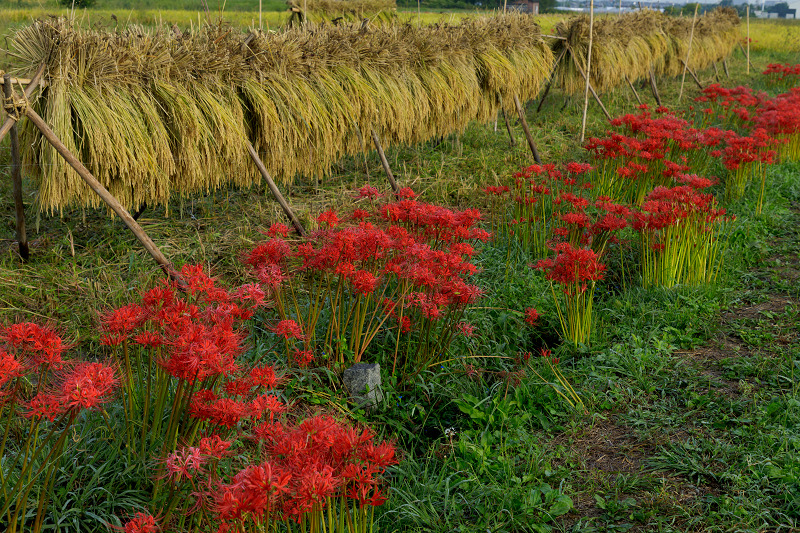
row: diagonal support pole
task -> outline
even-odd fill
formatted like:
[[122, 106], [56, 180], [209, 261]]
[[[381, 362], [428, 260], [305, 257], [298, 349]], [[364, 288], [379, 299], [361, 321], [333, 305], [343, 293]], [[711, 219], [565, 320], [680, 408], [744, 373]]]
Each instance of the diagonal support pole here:
[[540, 99], [535, 112], [539, 113], [543, 105], [545, 100], [548, 95], [554, 80], [556, 71], [567, 50], [566, 46], [562, 50], [559, 55], [556, 59], [551, 70], [546, 87], [544, 93]]
[[637, 91], [632, 83], [628, 77], [626, 75], [625, 79], [636, 98], [639, 105], [642, 105], [642, 101]]
[[395, 179], [386, 157], [378, 136], [374, 128], [371, 128], [371, 135], [383, 167], [392, 188], [396, 195], [401, 190]]
[[302, 225], [293, 212], [278, 188], [271, 176], [268, 172], [263, 162], [258, 155], [251, 142], [247, 139], [246, 146], [249, 154], [262, 176], [266, 181], [273, 196], [278, 202], [287, 217], [297, 233], [305, 238], [306, 233]]
[[514, 94], [514, 101], [520, 120], [525, 135], [530, 149], [536, 163], [541, 165], [541, 160], [536, 146], [531, 135], [525, 115], [525, 113], [518, 97]]
[[[11, 169], [16, 217], [16, 233], [20, 256], [25, 263], [29, 258], [29, 250], [26, 232], [24, 206], [22, 192], [22, 178], [19, 145], [19, 138], [15, 121], [10, 131], [10, 138], [12, 165]], [[13, 89], [10, 75], [4, 75], [4, 97], [10, 101], [13, 101]]]
[[516, 146], [516, 141], [513, 134], [510, 123], [504, 109], [501, 108], [501, 113], [504, 119], [505, 125], [509, 136], [510, 144], [512, 148]]
[[45, 138], [90, 187], [121, 219], [165, 273], [180, 284], [185, 285], [178, 272], [176, 272], [172, 264], [163, 254], [142, 228], [119, 202], [89, 171], [69, 150], [36, 112], [28, 106], [24, 110], [24, 114], [41, 132]]
[[654, 72], [651, 67], [649, 75], [651, 88], [654, 97], [658, 106], [660, 107], [662, 106], [662, 102], [659, 94], [657, 85]]
[[[601, 108], [605, 115], [608, 120], [611, 120], [612, 118], [610, 114], [600, 99], [595, 90], [589, 81], [588, 86], [590, 91], [594, 98]], [[578, 63], [576, 58], [570, 47], [570, 54], [577, 69], [584, 79], [585, 81], [587, 78], [586, 73]]]
[[682, 61], [684, 65], [685, 69], [685, 71], [689, 73], [698, 87], [702, 90], [704, 89], [703, 85], [702, 84], [699, 80], [695, 72], [691, 69], [690, 69], [686, 63]]

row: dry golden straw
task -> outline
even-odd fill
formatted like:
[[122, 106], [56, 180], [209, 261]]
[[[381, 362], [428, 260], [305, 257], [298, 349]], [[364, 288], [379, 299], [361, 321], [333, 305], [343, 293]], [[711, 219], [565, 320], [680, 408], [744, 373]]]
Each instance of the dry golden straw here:
[[[222, 23], [184, 34], [163, 28], [149, 30], [135, 26], [118, 33], [80, 28], [64, 18], [39, 21], [15, 33], [12, 50], [28, 72], [46, 63], [46, 87], [34, 105], [64, 143], [126, 208], [167, 203], [174, 195], [189, 195], [231, 184], [245, 187], [261, 180], [244, 147], [249, 139], [275, 177], [287, 184], [297, 176], [319, 177], [343, 156], [368, 150], [371, 128], [377, 132], [384, 145], [411, 144], [464, 129], [471, 120], [492, 120], [501, 108], [511, 113], [515, 95], [525, 101], [536, 97], [552, 66], [553, 56], [532, 16], [509, 14], [433, 26], [341, 24], [337, 26], [306, 26], [269, 34], [257, 31], [245, 36]], [[39, 208], [52, 211], [72, 205], [98, 206], [99, 201], [29, 124], [23, 130], [26, 162], [38, 168]]]
[[[594, 24], [590, 79], [593, 87], [598, 91], [607, 91], [626, 84], [626, 78], [631, 82], [647, 79], [651, 68], [659, 75], [677, 76], [681, 74], [688, 49], [692, 25], [692, 19], [669, 17], [661, 13], [646, 9], [636, 12], [596, 20]], [[697, 18], [689, 64], [692, 70], [703, 69], [728, 56], [737, 42], [739, 18], [735, 10], [730, 8], [718, 8]], [[589, 17], [584, 15], [558, 23], [554, 33], [561, 38], [553, 42], [553, 52], [557, 55], [566, 47], [571, 50], [581, 68], [586, 69], [589, 37]], [[562, 58], [555, 72], [554, 83], [567, 93], [574, 94], [583, 90], [585, 81], [567, 52]]]

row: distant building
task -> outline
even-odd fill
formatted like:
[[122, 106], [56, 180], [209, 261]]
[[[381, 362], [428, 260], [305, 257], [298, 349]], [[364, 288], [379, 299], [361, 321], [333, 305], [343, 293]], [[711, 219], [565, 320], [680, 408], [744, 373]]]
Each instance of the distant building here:
[[539, 15], [539, 3], [529, 0], [517, 0], [513, 2], [509, 2], [507, 5], [508, 10], [512, 10], [516, 11], [535, 15]]

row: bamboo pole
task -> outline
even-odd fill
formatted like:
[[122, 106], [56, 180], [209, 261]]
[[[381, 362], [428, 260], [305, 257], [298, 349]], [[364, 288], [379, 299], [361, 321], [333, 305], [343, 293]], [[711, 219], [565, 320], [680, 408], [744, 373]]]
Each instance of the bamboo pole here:
[[[14, 78], [10, 78], [10, 83], [13, 85], [27, 85], [31, 83], [31, 79], [23, 78]], [[0, 80], [0, 85], [8, 83], [5, 78], [9, 77], [2, 70], [0, 73], [4, 76]]]
[[378, 136], [374, 128], [371, 128], [371, 135], [375, 146], [380, 158], [383, 167], [392, 188], [396, 195], [399, 192], [400, 188], [395, 179], [386, 157]]
[[750, 25], [749, 18], [750, 20], [750, 15], [749, 2], [746, 6], [746, 16], [747, 38], [747, 51], [746, 55], [747, 59], [747, 67], [746, 74], [749, 75], [750, 73]]
[[[589, 90], [598, 104], [601, 108], [605, 115], [608, 120], [611, 120], [612, 118], [610, 114], [600, 99], [590, 82], [589, 85]], [[578, 63], [576, 58], [570, 47], [570, 54], [577, 69], [584, 79], [589, 80], [586, 74]]]
[[293, 212], [270, 175], [251, 142], [247, 140], [246, 145], [249, 155], [254, 162], [257, 168], [267, 183], [270, 190], [273, 196], [278, 202], [287, 217], [297, 233], [301, 236], [305, 237], [306, 233], [302, 225]]
[[[22, 194], [22, 178], [19, 145], [18, 129], [15, 122], [10, 131], [10, 139], [12, 166], [11, 171], [13, 186], [13, 196], [15, 205], [16, 221], [16, 234], [19, 250], [19, 254], [24, 262], [28, 261], [29, 257], [29, 250], [26, 233], [24, 206]], [[9, 102], [13, 101], [13, 97], [12, 78], [8, 75], [3, 76], [4, 84], [4, 96]]]
[[688, 68], [693, 40], [693, 36], [695, 28], [699, 4], [700, 3], [696, 4], [690, 34], [690, 39], [688, 44], [686, 60], [683, 61], [684, 67], [680, 89], [679, 93], [678, 102], [680, 102], [682, 96], [685, 79], [686, 72]]
[[730, 78], [730, 76], [726, 59], [723, 59], [722, 62], [724, 71], [727, 78]]
[[513, 134], [510, 123], [506, 114], [504, 110], [502, 108], [501, 110], [502, 116], [503, 116], [506, 128], [509, 135], [510, 143], [511, 147], [515, 147], [516, 145], [516, 141]]
[[658, 106], [661, 107], [663, 102], [661, 101], [656, 82], [654, 72], [652, 68], [650, 68], [650, 83], [652, 92]]
[[24, 114], [41, 132], [45, 138], [59, 153], [64, 159], [80, 176], [89, 186], [122, 220], [128, 228], [136, 237], [151, 256], [167, 275], [180, 283], [184, 284], [178, 272], [176, 272], [172, 264], [163, 254], [150, 238], [119, 202], [89, 171], [68, 149], [37, 113], [30, 107], [25, 107]]
[[[26, 101], [30, 99], [38, 85], [45, 70], [45, 64], [42, 64], [31, 79], [23, 94]], [[8, 116], [0, 129], [0, 142], [15, 124], [16, 122], [15, 118]]]
[[631, 82], [627, 76], [626, 75], [625, 79], [636, 98], [639, 105], [642, 105], [642, 101], [638, 94], [634, 86]]
[[717, 64], [717, 62], [715, 61], [711, 63], [714, 69], [715, 79], [718, 82], [720, 82], [719, 72]]
[[585, 89], [580, 141], [582, 145], [585, 138], [585, 131], [587, 118], [591, 69], [592, 50], [593, 42], [593, 14], [594, 0], [590, 0], [589, 40], [588, 44], [587, 61], [587, 65], [585, 79]]
[[518, 97], [514, 94], [514, 100], [515, 104], [525, 136], [534, 159], [537, 164], [541, 164], [541, 159], [536, 146], [531, 135], [525, 115], [524, 110]]

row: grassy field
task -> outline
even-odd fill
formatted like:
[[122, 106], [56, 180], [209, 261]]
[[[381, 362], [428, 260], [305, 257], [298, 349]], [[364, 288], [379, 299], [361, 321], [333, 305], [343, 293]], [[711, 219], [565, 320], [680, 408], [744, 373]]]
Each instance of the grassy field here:
[[[557, 393], [545, 363], [533, 362], [543, 378], [512, 379], [516, 354], [542, 344], [558, 344], [557, 321], [546, 281], [527, 265], [531, 259], [513, 242], [486, 243], [476, 258], [480, 271], [476, 279], [487, 295], [466, 317], [480, 330], [477, 337], [454, 344], [454, 351], [485, 371], [477, 377], [461, 362], [427, 368], [406, 391], [386, 386], [386, 401], [370, 412], [352, 408], [338, 384], [312, 373], [291, 374], [285, 393], [306, 411], [320, 405], [345, 411], [399, 445], [401, 462], [391, 470], [389, 501], [376, 512], [375, 532], [603, 532], [608, 531], [719, 532], [797, 531], [800, 526], [800, 229], [800, 163], [782, 163], [769, 167], [764, 213], [756, 215], [753, 197], [725, 206], [738, 217], [729, 237], [723, 271], [717, 283], [705, 288], [650, 289], [604, 285], [596, 297], [598, 339], [580, 353], [562, 347], [560, 369], [581, 397], [587, 410], [574, 409]], [[66, 210], [55, 216], [34, 213], [35, 184], [24, 182], [32, 260], [24, 264], [16, 251], [7, 140], [0, 147], [0, 216], [0, 322], [51, 321], [88, 356], [102, 356], [97, 316], [155, 285], [163, 275], [120, 222], [101, 210]], [[174, 202], [169, 208], [146, 209], [138, 221], [175, 265], [202, 263], [229, 286], [248, 280], [242, 257], [265, 237], [260, 232], [283, 218], [266, 190], [232, 188]], [[497, 184], [532, 161], [519, 122], [512, 117], [513, 147], [502, 123], [472, 124], [463, 135], [450, 135], [438, 142], [389, 150], [387, 156], [398, 180], [418, 192], [424, 200], [458, 208], [487, 207], [482, 187]], [[135, 484], [145, 467], [108, 443], [102, 426], [76, 432], [64, 464], [57, 472], [47, 523], [56, 532], [111, 531], [125, 517], [148, 506], [150, 493]], [[304, 225], [314, 227], [317, 215], [328, 209], [346, 210], [354, 205], [353, 190], [366, 184], [388, 189], [376, 152], [341, 162], [321, 183], [300, 179], [285, 192]], [[553, 91], [538, 113], [533, 102], [527, 105], [527, 118], [544, 163], [586, 159], [578, 140], [583, 102]], [[759, 73], [770, 62], [800, 63], [800, 24], [754, 21], [751, 26], [753, 71], [747, 76], [743, 54], [737, 49], [727, 61], [732, 76], [721, 83], [769, 90]], [[87, 24], [113, 25], [109, 15], [138, 24], [173, 22], [183, 26], [205, 20], [196, 11], [159, 10], [153, 2], [114, 1], [81, 14]], [[0, 7], [0, 32], [49, 13], [67, 13], [32, 1]], [[613, 116], [634, 112], [636, 103], [628, 88], [601, 95]], [[242, 2], [228, 2], [225, 17], [237, 26], [250, 27], [259, 15]], [[519, 312], [529, 306], [543, 310], [543, 324], [535, 335], [525, 328]], [[659, 86], [665, 105], [677, 106], [680, 80], [660, 79]], [[603, 134], [609, 125], [591, 101], [587, 136]], [[268, 334], [258, 325], [248, 341], [256, 358]], [[286, 13], [272, 10], [265, 19], [271, 27], [284, 23]], [[686, 81], [682, 108], [701, 93]], [[704, 85], [716, 81], [713, 70], [697, 73]], [[649, 88], [641, 85], [638, 94], [654, 108]], [[542, 26], [550, 28], [560, 17], [545, 17]], [[423, 14], [423, 22], [433, 21], [439, 14]]]

